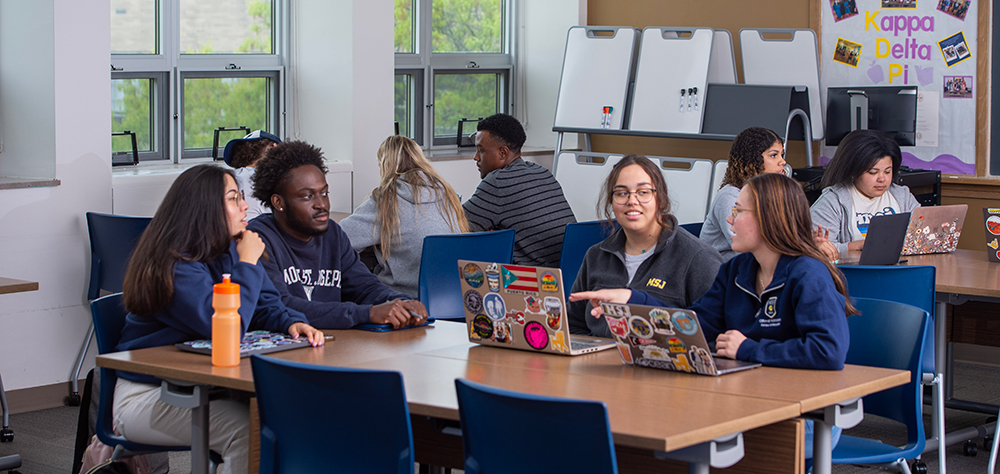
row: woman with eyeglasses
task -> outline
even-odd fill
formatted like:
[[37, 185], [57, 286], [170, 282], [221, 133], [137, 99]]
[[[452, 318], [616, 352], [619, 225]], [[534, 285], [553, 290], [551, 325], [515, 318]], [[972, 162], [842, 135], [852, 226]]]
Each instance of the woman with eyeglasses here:
[[727, 222], [727, 218], [740, 190], [748, 179], [763, 173], [775, 173], [784, 174], [786, 165], [782, 140], [774, 131], [760, 127], [750, 127], [740, 132], [734, 140], [729, 153], [728, 163], [722, 185], [712, 204], [712, 208], [705, 221], [699, 237], [718, 251], [726, 261], [737, 254], [731, 247], [732, 232]]
[[[572, 288], [573, 292], [613, 288], [631, 288], [649, 293], [670, 306], [688, 307], [709, 289], [722, 261], [717, 251], [677, 225], [677, 220], [670, 212], [670, 202], [665, 181], [658, 165], [644, 156], [628, 154], [614, 166], [604, 184], [598, 208], [610, 227], [613, 218], [620, 226], [609, 238], [593, 246], [588, 250]], [[568, 304], [568, 317], [571, 333], [607, 337], [612, 336], [604, 321], [587, 316], [592, 308], [589, 301], [583, 300]]]

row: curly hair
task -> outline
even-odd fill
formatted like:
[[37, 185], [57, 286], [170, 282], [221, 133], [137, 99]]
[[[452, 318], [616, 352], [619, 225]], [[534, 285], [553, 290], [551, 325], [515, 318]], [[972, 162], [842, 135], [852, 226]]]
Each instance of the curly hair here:
[[488, 131], [494, 137], [498, 139], [514, 153], [519, 153], [526, 139], [526, 135], [522, 126], [518, 120], [510, 115], [499, 113], [488, 117], [480, 121], [477, 126], [477, 131]]
[[760, 127], [750, 127], [740, 132], [734, 140], [729, 153], [728, 163], [722, 185], [731, 185], [737, 188], [742, 188], [747, 180], [760, 174], [764, 169], [764, 162], [763, 153], [776, 143], [782, 143], [780, 137], [772, 130]]
[[234, 168], [240, 168], [248, 166], [254, 163], [264, 156], [264, 154], [269, 147], [275, 144], [271, 139], [261, 138], [256, 140], [239, 143], [234, 144], [230, 161], [230, 166]]
[[278, 194], [290, 171], [300, 166], [313, 165], [320, 169], [325, 176], [328, 171], [320, 148], [303, 141], [291, 141], [279, 144], [269, 150], [265, 157], [257, 163], [253, 181], [253, 196], [269, 208], [273, 208], [270, 199], [272, 195]]

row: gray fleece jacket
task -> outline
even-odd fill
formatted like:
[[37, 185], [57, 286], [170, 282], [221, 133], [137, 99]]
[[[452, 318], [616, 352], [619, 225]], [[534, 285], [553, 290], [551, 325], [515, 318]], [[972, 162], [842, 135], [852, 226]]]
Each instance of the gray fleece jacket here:
[[[375, 251], [378, 262], [374, 272], [382, 282], [397, 292], [417, 298], [419, 290], [418, 284], [419, 272], [424, 237], [428, 235], [450, 234], [457, 233], [449, 225], [442, 213], [448, 213], [447, 203], [442, 190], [439, 198], [432, 188], [420, 187], [416, 200], [410, 185], [400, 181], [397, 185], [398, 200], [397, 209], [399, 220], [399, 238], [393, 238], [388, 260], [383, 259], [380, 248]], [[377, 219], [377, 206], [370, 194], [367, 199], [348, 217], [338, 223], [348, 236], [354, 249], [360, 251], [368, 247], [380, 244], [380, 224]]]
[[[850, 189], [847, 185], [836, 185], [825, 188], [810, 209], [813, 228], [821, 225], [825, 229], [829, 229], [829, 239], [841, 253], [846, 252], [849, 244], [852, 240], [851, 228], [852, 222], [851, 216], [853, 205]], [[888, 191], [896, 200], [900, 207], [899, 213], [911, 212], [920, 205], [906, 186], [891, 184]]]
[[[676, 219], [671, 216], [673, 231], [665, 229], [661, 234], [652, 255], [640, 265], [630, 283], [624, 261], [625, 233], [619, 228], [612, 236], [589, 249], [572, 288], [572, 292], [612, 288], [630, 288], [648, 293], [668, 306], [684, 308], [690, 306], [711, 287], [723, 261], [717, 251], [682, 228], [676, 226]], [[567, 320], [572, 334], [583, 334], [601, 337], [612, 337], [604, 318], [595, 318], [590, 315], [591, 305], [588, 301], [568, 302]]]

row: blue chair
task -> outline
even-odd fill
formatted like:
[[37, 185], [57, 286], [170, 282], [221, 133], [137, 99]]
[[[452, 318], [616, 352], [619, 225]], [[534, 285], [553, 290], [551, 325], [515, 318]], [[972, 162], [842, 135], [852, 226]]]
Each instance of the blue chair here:
[[907, 431], [907, 444], [902, 447], [887, 445], [879, 441], [843, 435], [832, 454], [832, 462], [840, 464], [882, 465], [894, 467], [902, 472], [910, 472], [905, 460], [917, 458], [923, 451], [925, 442], [922, 413], [921, 392], [922, 360], [926, 333], [930, 330], [931, 320], [927, 312], [917, 307], [895, 302], [863, 298], [854, 298], [855, 306], [862, 313], [848, 318], [851, 341], [846, 363], [860, 365], [906, 370], [912, 374], [911, 380], [905, 385], [889, 389], [864, 397], [864, 413], [885, 417], [904, 424]]
[[[152, 452], [191, 450], [189, 446], [156, 446], [132, 442], [113, 432], [113, 408], [115, 387], [118, 375], [114, 369], [100, 368], [100, 389], [98, 415], [95, 425], [96, 435], [101, 442], [115, 448], [112, 458], [117, 458]], [[99, 354], [115, 353], [123, 330], [127, 313], [124, 308], [122, 293], [115, 293], [95, 300], [90, 303]]]
[[694, 223], [682, 224], [678, 225], [683, 228], [696, 237], [700, 237], [700, 233], [702, 229], [704, 222], [700, 222], [698, 223]]
[[459, 234], [433, 235], [424, 237], [419, 276], [419, 299], [426, 307], [430, 316], [440, 320], [465, 320], [459, 270], [457, 263], [459, 259], [503, 263], [512, 263], [515, 232], [512, 228], [498, 231]]
[[[903, 303], [915, 306], [926, 311], [933, 316], [935, 312], [935, 287], [936, 269], [932, 266], [840, 266], [846, 279], [850, 296], [878, 299]], [[944, 403], [944, 393], [943, 378], [935, 368], [935, 333], [933, 324], [925, 336], [921, 382], [932, 387], [933, 404], [932, 413], [932, 428], [933, 436], [929, 439], [937, 441], [939, 466], [946, 466]]]
[[[91, 272], [87, 300], [95, 300], [102, 289], [111, 293], [121, 292], [125, 272], [132, 252], [139, 238], [149, 224], [151, 218], [122, 216], [89, 212], [86, 215], [91, 246]], [[68, 402], [69, 406], [78, 406], [80, 402], [78, 382], [82, 366], [94, 334], [94, 326], [91, 325], [75, 364], [71, 378], [71, 391]]]
[[[616, 455], [605, 404], [597, 401], [562, 399], [514, 392], [495, 388], [462, 379], [455, 379], [462, 429], [464, 453], [464, 470], [468, 474], [511, 472], [565, 472], [618, 473]], [[546, 447], [558, 446], [558, 456]]]
[[562, 271], [565, 297], [568, 296], [584, 260], [585, 254], [590, 247], [608, 238], [619, 225], [614, 222], [614, 228], [609, 228], [604, 221], [588, 221], [567, 224], [565, 228], [559, 266]]
[[415, 461], [410, 417], [404, 391], [402, 374], [395, 372], [366, 370], [312, 365], [253, 355], [251, 361], [260, 419], [260, 473], [351, 472], [380, 473], [413, 473]]

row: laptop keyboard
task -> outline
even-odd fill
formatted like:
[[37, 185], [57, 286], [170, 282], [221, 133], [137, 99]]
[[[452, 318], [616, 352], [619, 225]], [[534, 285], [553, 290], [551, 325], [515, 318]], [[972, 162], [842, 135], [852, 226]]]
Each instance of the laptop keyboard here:
[[595, 347], [598, 345], [592, 343], [586, 342], [582, 342], [570, 341], [571, 350], [581, 350]]

